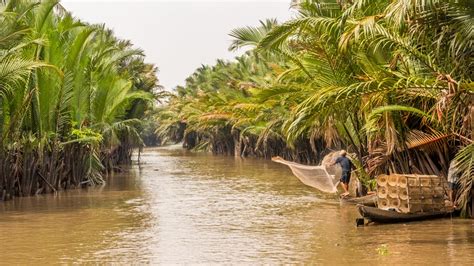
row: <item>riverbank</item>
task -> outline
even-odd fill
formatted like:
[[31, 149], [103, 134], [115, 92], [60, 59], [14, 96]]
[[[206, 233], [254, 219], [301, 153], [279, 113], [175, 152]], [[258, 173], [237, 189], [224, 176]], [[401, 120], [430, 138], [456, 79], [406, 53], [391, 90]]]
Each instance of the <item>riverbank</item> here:
[[[107, 179], [107, 186], [60, 192], [58, 196], [48, 195], [20, 198], [0, 203], [0, 247], [2, 251], [2, 263], [10, 264], [78, 263], [98, 263], [102, 262], [183, 264], [190, 263], [302, 263], [349, 264], [358, 263], [381, 264], [460, 264], [474, 260], [472, 249], [474, 245], [473, 221], [464, 219], [447, 219], [402, 225], [390, 225], [356, 228], [353, 221], [358, 215], [354, 206], [339, 204], [338, 200], [324, 195], [300, 183], [286, 167], [264, 160], [191, 153], [181, 149], [169, 148], [145, 149], [139, 165], [133, 165], [127, 174], [116, 174]], [[380, 256], [379, 250], [385, 245], [388, 253]]]
[[22, 1], [0, 1], [0, 200], [46, 193], [103, 183], [103, 176], [116, 169], [119, 165], [129, 163], [133, 148], [142, 146], [139, 130], [146, 112], [151, 109], [159, 88], [155, 65], [145, 63], [144, 52], [134, 46], [130, 41], [117, 38], [111, 30], [102, 25], [89, 24], [73, 16], [56, 0], [42, 1], [26, 0]]

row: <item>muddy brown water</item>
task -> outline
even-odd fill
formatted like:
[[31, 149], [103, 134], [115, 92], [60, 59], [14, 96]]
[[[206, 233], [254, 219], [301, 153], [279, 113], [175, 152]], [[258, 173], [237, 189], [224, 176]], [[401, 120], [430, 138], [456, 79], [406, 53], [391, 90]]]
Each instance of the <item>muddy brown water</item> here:
[[8, 202], [0, 202], [0, 264], [88, 263], [92, 262], [169, 264], [208, 263], [278, 264], [283, 263], [362, 264], [472, 264], [474, 260], [474, 220], [446, 219], [403, 224], [354, 227], [358, 215], [354, 206], [341, 204], [333, 197], [321, 194], [299, 182], [285, 166], [264, 160], [227, 157], [190, 153], [175, 147], [147, 149], [141, 158], [141, 164], [132, 166], [128, 173], [115, 175], [109, 178], [106, 186], [65, 192], [59, 194], [15, 199]]

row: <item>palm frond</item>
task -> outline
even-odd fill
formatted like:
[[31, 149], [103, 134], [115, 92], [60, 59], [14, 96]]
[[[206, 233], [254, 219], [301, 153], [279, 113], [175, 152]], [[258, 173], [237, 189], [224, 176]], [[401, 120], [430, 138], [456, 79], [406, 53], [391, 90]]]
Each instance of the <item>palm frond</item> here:
[[467, 204], [472, 195], [472, 190], [474, 187], [474, 143], [464, 147], [456, 154], [455, 159], [457, 163], [458, 172], [460, 173], [460, 177], [459, 181], [460, 185], [459, 194], [457, 201], [458, 205], [462, 207], [463, 215], [466, 216], [467, 212]]

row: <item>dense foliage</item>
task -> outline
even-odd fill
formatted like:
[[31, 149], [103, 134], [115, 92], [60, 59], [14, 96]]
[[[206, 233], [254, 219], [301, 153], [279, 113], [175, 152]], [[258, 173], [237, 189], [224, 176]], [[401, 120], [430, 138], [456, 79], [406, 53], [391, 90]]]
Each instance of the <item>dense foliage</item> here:
[[101, 25], [89, 25], [74, 18], [55, 0], [38, 1], [26, 0], [22, 1], [0, 1], [0, 200], [13, 197], [53, 191], [88, 184], [103, 183], [103, 172], [112, 170], [119, 164], [129, 162], [132, 147], [142, 144], [137, 129], [140, 119], [149, 107], [157, 84], [156, 69], [153, 65], [145, 64], [143, 52], [133, 48], [130, 42], [117, 39], [112, 32]]
[[252, 47], [250, 51], [233, 62], [218, 61], [215, 66], [203, 66], [194, 73], [169, 101], [169, 105], [160, 112], [158, 133], [176, 140], [183, 139], [188, 148], [207, 148], [217, 153], [228, 153], [263, 156], [282, 155], [293, 160], [313, 162], [330, 149], [345, 148], [355, 154], [359, 177], [365, 181], [384, 172], [432, 174], [446, 176], [450, 161], [456, 156], [461, 175], [461, 191], [458, 201], [465, 209], [472, 192], [474, 177], [474, 110], [473, 55], [474, 25], [472, 1], [405, 0], [393, 1], [366, 1], [307, 0], [292, 2], [297, 15], [282, 25], [273, 20], [262, 22], [260, 27], [247, 27], [234, 30], [230, 35], [235, 38], [230, 48]]

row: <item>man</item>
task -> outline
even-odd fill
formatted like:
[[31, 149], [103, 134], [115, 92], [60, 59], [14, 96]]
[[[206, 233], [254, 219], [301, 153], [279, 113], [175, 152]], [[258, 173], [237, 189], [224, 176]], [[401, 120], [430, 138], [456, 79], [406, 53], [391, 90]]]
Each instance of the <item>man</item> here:
[[449, 199], [452, 203], [454, 208], [456, 208], [455, 199], [456, 201], [456, 195], [459, 184], [459, 179], [460, 175], [457, 166], [457, 162], [453, 159], [450, 163], [448, 173], [448, 179], [447, 177], [448, 185], [448, 189], [449, 187], [448, 193]]
[[345, 192], [341, 195], [344, 197], [349, 195], [349, 183], [351, 175], [351, 171], [354, 167], [350, 159], [346, 157], [347, 153], [345, 150], [341, 150], [340, 153], [340, 157], [337, 158], [334, 163], [330, 165], [340, 164], [340, 165], [342, 169], [342, 174], [340, 180], [341, 185], [344, 191]]

